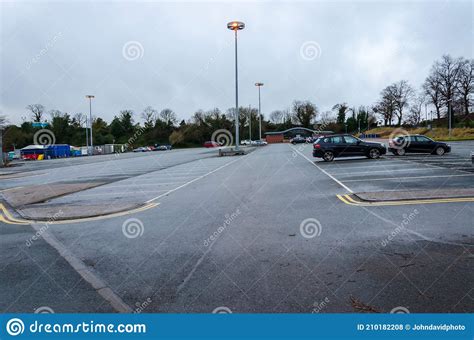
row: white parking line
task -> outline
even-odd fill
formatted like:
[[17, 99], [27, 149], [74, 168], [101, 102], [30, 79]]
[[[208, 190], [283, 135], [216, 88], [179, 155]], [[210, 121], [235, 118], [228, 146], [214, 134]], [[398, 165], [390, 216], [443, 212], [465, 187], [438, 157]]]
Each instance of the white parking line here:
[[405, 171], [409, 171], [407, 172], [414, 171], [432, 171], [451, 170], [448, 168], [407, 168], [403, 169], [394, 169], [378, 170], [357, 172], [336, 172], [332, 174], [337, 175], [348, 175], [367, 174], [384, 172], [388, 172]]
[[[461, 162], [465, 163], [469, 163], [471, 161], [459, 159], [440, 160], [428, 160], [420, 159], [416, 161], [418, 161], [424, 163], [433, 163], [440, 164], [453, 163], [457, 163]], [[412, 158], [411, 160], [413, 160]]]
[[[395, 166], [406, 167], [406, 164], [402, 162], [398, 162], [400, 163], [396, 163], [380, 164], [363, 166], [359, 166], [351, 167], [345, 166], [343, 165], [348, 163], [341, 163], [337, 165], [326, 166], [323, 168], [330, 169], [342, 169], [340, 168], [347, 169], [370, 169], [383, 167], [390, 166]], [[428, 165], [420, 164], [419, 168], [423, 168], [427, 169]], [[325, 162], [320, 162], [325, 165]]]
[[460, 174], [458, 175], [446, 175], [426, 176], [406, 177], [392, 177], [376, 178], [372, 178], [368, 177], [363, 179], [351, 180], [344, 180], [344, 182], [364, 182], [377, 181], [392, 180], [396, 179], [397, 180], [409, 180], [414, 179], [435, 178], [440, 178], [459, 177], [470, 176], [474, 176], [474, 174]]
[[145, 202], [146, 203], [150, 203], [173, 192], [178, 190], [189, 185], [190, 184], [211, 174], [229, 165], [238, 161], [245, 157], [244, 155], [243, 157], [239, 157], [234, 160], [227, 163], [219, 167], [200, 176], [195, 178], [194, 179], [183, 184], [160, 195], [153, 198]]
[[344, 184], [329, 173], [317, 165], [314, 161], [310, 159], [295, 148], [291, 146], [290, 146], [292, 149], [321, 171], [322, 172], [332, 179], [341, 186], [349, 192], [352, 193], [354, 193], [350, 188], [345, 185]]
[[92, 271], [89, 268], [85, 263], [74, 254], [49, 231], [42, 226], [42, 224], [32, 224], [33, 229], [38, 233], [40, 233], [45, 242], [55, 249], [64, 260], [68, 262], [75, 271], [81, 276], [84, 281], [89, 283], [98, 294], [104, 299], [109, 302], [112, 307], [118, 312], [123, 313], [132, 313], [132, 308], [125, 303], [118, 294], [115, 293], [107, 284], [107, 283], [100, 278]]
[[185, 181], [177, 182], [163, 182], [165, 183], [156, 182], [154, 181], [149, 183], [140, 181], [140, 183], [129, 183], [111, 186], [107, 186], [107, 189], [113, 189], [111, 188], [121, 189], [130, 187], [145, 186], [147, 187], [154, 186], [173, 185], [176, 184], [183, 184], [184, 182]]

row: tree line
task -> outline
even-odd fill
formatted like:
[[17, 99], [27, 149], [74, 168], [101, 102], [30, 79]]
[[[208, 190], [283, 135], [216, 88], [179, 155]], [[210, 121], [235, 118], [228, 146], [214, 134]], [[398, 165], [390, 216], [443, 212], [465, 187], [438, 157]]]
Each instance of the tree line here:
[[440, 120], [448, 115], [448, 110], [451, 110], [451, 117], [459, 117], [461, 121], [468, 121], [474, 98], [470, 98], [474, 93], [474, 60], [470, 60], [462, 58], [454, 58], [449, 55], [444, 55], [432, 65], [430, 72], [419, 90], [415, 90], [405, 79], [394, 83], [383, 89], [380, 95], [380, 99], [373, 108], [375, 113], [379, 114], [382, 118], [385, 125], [393, 125], [395, 120], [396, 125], [400, 125], [404, 122], [411, 125], [416, 125], [420, 124], [422, 117], [422, 111], [424, 104], [429, 105], [434, 108], [436, 119]]
[[[283, 130], [298, 126], [336, 132], [359, 132], [381, 124], [391, 126], [428, 124], [422, 117], [424, 108], [428, 106], [434, 110], [436, 124], [446, 124], [445, 118], [449, 109], [452, 113], [453, 121], [458, 126], [472, 126], [472, 114], [474, 83], [474, 61], [462, 58], [454, 58], [449, 55], [444, 55], [433, 64], [427, 77], [421, 87], [417, 90], [406, 80], [397, 81], [382, 89], [379, 100], [372, 105], [356, 107], [351, 107], [346, 103], [335, 104], [330, 111], [320, 112], [317, 106], [309, 100], [294, 100], [289, 108], [271, 112], [266, 120], [262, 114], [262, 132]], [[172, 144], [178, 147], [197, 146], [210, 139], [213, 132], [219, 129], [234, 131], [235, 107], [222, 112], [218, 107], [207, 111], [199, 110], [188, 119], [179, 121], [175, 112], [168, 108], [159, 111], [149, 105], [138, 114], [129, 109], [120, 111], [109, 124], [99, 116], [92, 117], [92, 126], [95, 145], [112, 144], [130, 144], [130, 139], [134, 139], [132, 147], [157, 144]], [[56, 109], [48, 111], [42, 104], [32, 104], [25, 107], [31, 120], [23, 122], [20, 126], [8, 125], [4, 118], [0, 116], [0, 123], [5, 126], [3, 141], [4, 151], [20, 148], [32, 143], [34, 134], [38, 129], [33, 126], [33, 122], [48, 122], [48, 127], [54, 134], [56, 142], [78, 146], [85, 145], [86, 135], [86, 126], [89, 126], [88, 115], [83, 113], [70, 114]], [[241, 139], [259, 139], [259, 122], [258, 109], [251, 107], [240, 107], [238, 114]], [[141, 123], [137, 122], [137, 118], [141, 119]]]

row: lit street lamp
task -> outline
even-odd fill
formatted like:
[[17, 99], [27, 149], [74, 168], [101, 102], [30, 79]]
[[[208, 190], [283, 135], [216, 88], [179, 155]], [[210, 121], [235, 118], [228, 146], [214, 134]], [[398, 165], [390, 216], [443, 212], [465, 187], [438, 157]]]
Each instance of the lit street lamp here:
[[86, 95], [86, 99], [87, 97], [89, 99], [90, 113], [89, 121], [90, 127], [90, 147], [91, 145], [90, 153], [91, 157], [93, 154], [93, 140], [92, 123], [92, 119], [91, 106], [91, 102], [94, 97], [95, 99], [95, 96], [91, 95]]
[[261, 95], [260, 88], [265, 84], [263, 83], [258, 82], [254, 85], [258, 87], [258, 94], [259, 104], [258, 108], [259, 120], [259, 139], [262, 140], [262, 136], [261, 134], [262, 130], [261, 125]]
[[235, 143], [236, 145], [235, 150], [239, 150], [239, 117], [238, 94], [238, 70], [237, 37], [237, 31], [245, 28], [245, 23], [237, 21], [232, 21], [227, 24], [227, 28], [234, 31], [235, 35], [235, 92], [236, 108], [235, 113], [236, 139]]

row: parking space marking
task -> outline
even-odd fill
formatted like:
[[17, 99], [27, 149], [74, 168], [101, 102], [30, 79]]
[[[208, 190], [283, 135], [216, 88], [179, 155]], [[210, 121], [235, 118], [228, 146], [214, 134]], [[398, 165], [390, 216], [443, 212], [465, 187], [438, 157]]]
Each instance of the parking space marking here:
[[243, 159], [238, 157], [238, 158], [223, 165], [215, 169], [195, 178], [177, 187], [167, 191], [164, 193], [160, 195], [146, 201], [145, 203], [149, 203], [153, 202], [162, 197], [166, 196], [171, 193], [176, 191], [189, 185], [195, 182], [196, 181], [208, 176], [209, 175], [220, 170], [221, 169], [231, 164], [236, 162], [241, 159]]
[[332, 174], [337, 175], [345, 175], [368, 174], [381, 172], [385, 172], [406, 171], [432, 171], [451, 170], [448, 168], [406, 168], [404, 169], [393, 169], [377, 170], [353, 172], [336, 172]]
[[61, 257], [80, 275], [83, 280], [91, 285], [93, 289], [119, 313], [130, 313], [133, 311], [131, 307], [124, 302], [119, 295], [115, 293], [109, 285], [95, 274], [85, 263], [74, 254], [49, 231], [41, 226], [32, 223], [32, 227], [37, 233], [41, 233], [43, 240], [56, 250]]
[[309, 158], [294, 147], [290, 146], [291, 148], [301, 156], [304, 158], [314, 166], [341, 186], [346, 190], [351, 193], [354, 193], [350, 188], [345, 185], [340, 181], [329, 173], [317, 165], [313, 160], [309, 159]]
[[408, 200], [388, 201], [380, 202], [358, 201], [354, 199], [349, 195], [336, 195], [338, 199], [348, 205], [365, 207], [372, 206], [389, 206], [412, 205], [424, 204], [447, 203], [457, 203], [474, 202], [474, 197], [458, 198], [451, 198], [435, 199], [437, 198], [429, 199]]
[[444, 178], [457, 177], [474, 176], [474, 174], [456, 174], [454, 175], [444, 175], [426, 176], [422, 176], [402, 177], [394, 177], [374, 178], [369, 178], [350, 180], [344, 180], [344, 182], [357, 182], [372, 181], [393, 180], [409, 180], [414, 179], [435, 178]]

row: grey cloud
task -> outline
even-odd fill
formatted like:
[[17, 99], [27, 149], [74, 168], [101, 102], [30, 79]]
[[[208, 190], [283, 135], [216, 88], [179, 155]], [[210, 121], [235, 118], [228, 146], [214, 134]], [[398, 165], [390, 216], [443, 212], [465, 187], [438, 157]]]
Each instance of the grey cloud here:
[[[62, 2], [58, 3], [1, 3], [1, 111], [15, 124], [26, 114], [25, 106], [32, 103], [41, 103], [49, 109], [57, 109], [71, 113], [87, 111], [88, 106], [84, 96], [90, 93], [95, 94], [94, 111], [109, 122], [120, 109], [129, 108], [138, 113], [146, 106], [151, 105], [158, 109], [171, 106], [181, 118], [189, 118], [196, 110], [216, 107], [226, 109], [234, 105], [233, 34], [225, 28], [228, 20], [237, 19], [246, 22], [246, 29], [239, 33], [240, 101], [242, 105], [256, 105], [257, 93], [253, 84], [257, 81], [265, 82], [263, 93], [263, 113], [289, 106], [294, 99], [310, 99], [324, 111], [344, 100], [354, 106], [374, 103], [383, 85], [404, 78], [419, 87], [433, 61], [445, 53], [472, 58], [472, 1], [359, 2], [322, 2], [236, 3], [205, 2], [187, 3], [153, 2], [147, 3]], [[315, 60], [305, 60], [300, 54], [301, 45], [314, 40], [321, 48], [321, 54]], [[139, 58], [128, 61], [123, 54], [124, 43], [136, 41], [144, 48]]]

